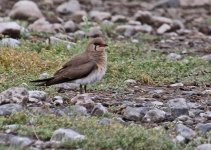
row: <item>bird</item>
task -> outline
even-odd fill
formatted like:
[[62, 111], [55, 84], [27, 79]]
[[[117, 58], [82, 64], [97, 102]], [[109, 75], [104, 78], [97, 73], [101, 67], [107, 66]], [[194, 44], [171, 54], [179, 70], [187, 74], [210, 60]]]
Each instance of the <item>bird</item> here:
[[106, 72], [107, 68], [107, 57], [106, 46], [108, 46], [102, 37], [96, 37], [91, 39], [90, 39], [85, 49], [85, 51], [72, 57], [72, 58], [61, 67], [61, 69], [57, 70], [52, 77], [48, 78], [35, 80], [29, 82], [36, 83], [37, 83], [36, 86], [49, 86], [53, 85], [67, 82], [80, 84], [80, 94], [84, 93], [83, 92], [83, 85], [85, 94], [87, 91], [87, 84], [89, 84], [93, 83], [102, 79]]

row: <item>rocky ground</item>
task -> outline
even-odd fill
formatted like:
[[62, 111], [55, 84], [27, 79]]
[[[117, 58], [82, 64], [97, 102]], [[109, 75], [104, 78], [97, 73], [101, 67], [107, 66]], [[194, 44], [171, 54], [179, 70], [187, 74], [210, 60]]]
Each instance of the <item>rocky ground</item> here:
[[[167, 150], [172, 149], [180, 150], [184, 149], [211, 150], [211, 129], [211, 25], [211, 0], [163, 0], [159, 1], [153, 0], [120, 0], [116, 1], [106, 0], [38, 0], [34, 1], [0, 0], [0, 128], [0, 149], [30, 149], [34, 150], [43, 149], [113, 149], [118, 150], [133, 149], [163, 149]], [[109, 45], [108, 49], [108, 70], [103, 80], [89, 87], [88, 94], [79, 94], [77, 84], [61, 84], [46, 88], [42, 87], [34, 87], [29, 81], [38, 78], [47, 78], [70, 57], [84, 49], [89, 37], [103, 36]]]

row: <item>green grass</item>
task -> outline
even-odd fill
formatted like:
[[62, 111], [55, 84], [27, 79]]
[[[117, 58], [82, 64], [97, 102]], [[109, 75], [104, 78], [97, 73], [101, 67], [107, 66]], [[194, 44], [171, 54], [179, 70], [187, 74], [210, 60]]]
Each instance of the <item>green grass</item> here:
[[[73, 129], [86, 136], [86, 139], [82, 141], [64, 143], [64, 147], [69, 148], [80, 148], [88, 150], [99, 149], [118, 149], [116, 148], [130, 149], [132, 150], [137, 149], [156, 150], [154, 149], [160, 150], [181, 149], [180, 145], [174, 144], [163, 130], [158, 131], [154, 129], [146, 129], [139, 125], [134, 125], [124, 126], [112, 120], [112, 123], [109, 125], [99, 125], [97, 121], [101, 118], [91, 117], [71, 117], [73, 118], [65, 117], [60, 117], [53, 115], [38, 115], [30, 113], [25, 112], [21, 112], [12, 115], [6, 118], [0, 116], [0, 126], [2, 131], [3, 126], [7, 124], [19, 124], [19, 128], [15, 132], [23, 136], [29, 136], [32, 138], [38, 138], [41, 140], [48, 140], [51, 138], [53, 131], [59, 128], [69, 128]], [[33, 119], [33, 125], [30, 125], [30, 123]]]
[[[103, 80], [97, 83], [92, 86], [93, 89], [101, 89], [105, 90], [111, 88], [114, 90], [124, 88], [124, 81], [127, 79], [134, 79], [144, 84], [153, 84], [160, 85], [181, 82], [193, 83], [203, 85], [211, 82], [211, 70], [210, 63], [203, 61], [196, 56], [190, 56], [185, 58], [188, 62], [183, 60], [179, 61], [170, 61], [165, 59], [166, 56], [160, 53], [159, 50], [155, 52], [151, 50], [152, 48], [147, 41], [155, 40], [157, 38], [145, 35], [147, 36], [142, 38], [143, 42], [139, 44], [133, 44], [126, 41], [120, 42], [108, 41], [109, 45], [108, 50], [108, 70]], [[65, 45], [58, 44], [53, 46], [49, 46], [43, 42], [36, 42], [22, 41], [22, 45], [18, 48], [14, 49], [8, 48], [1, 48], [0, 63], [1, 63], [0, 70], [0, 81], [1, 85], [0, 90], [1, 91], [10, 87], [19, 85], [24, 82], [29, 84], [29, 88], [33, 88], [29, 83], [29, 80], [36, 79], [41, 73], [46, 71], [50, 74], [53, 74], [55, 70], [60, 68], [65, 61], [75, 54], [82, 51], [88, 39], [85, 39], [80, 41], [75, 45], [68, 49], [67, 49]]]

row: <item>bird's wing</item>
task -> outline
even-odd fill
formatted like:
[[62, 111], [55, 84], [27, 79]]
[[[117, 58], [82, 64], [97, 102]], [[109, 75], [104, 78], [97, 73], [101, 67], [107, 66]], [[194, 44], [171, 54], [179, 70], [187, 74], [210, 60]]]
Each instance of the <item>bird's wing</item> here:
[[88, 63], [89, 61], [88, 55], [86, 53], [82, 53], [82, 54], [77, 55], [72, 58], [70, 59], [72, 60], [70, 60], [63, 65], [61, 69], [57, 70], [54, 74], [54, 76], [58, 75], [59, 73], [64, 72], [62, 71], [68, 67], [77, 66], [75, 67]]
[[90, 62], [74, 67], [76, 66], [69, 66], [65, 68], [54, 76], [51, 80], [46, 82], [45, 84], [48, 86], [49, 85], [57, 84], [70, 81], [78, 79], [85, 77], [95, 69], [96, 69], [97, 65], [94, 61], [88, 61]]

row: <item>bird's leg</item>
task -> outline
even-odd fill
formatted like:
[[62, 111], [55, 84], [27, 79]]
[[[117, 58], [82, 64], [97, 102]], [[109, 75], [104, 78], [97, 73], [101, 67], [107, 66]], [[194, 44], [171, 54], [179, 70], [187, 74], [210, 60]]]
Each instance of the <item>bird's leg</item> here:
[[81, 83], [80, 85], [80, 94], [84, 93], [83, 92], [83, 89]]
[[86, 94], [87, 91], [87, 85], [84, 85], [84, 90]]

